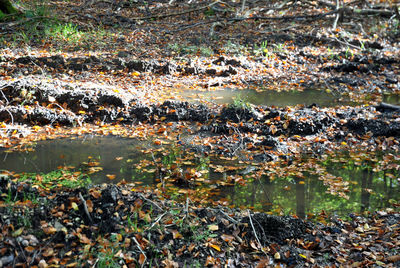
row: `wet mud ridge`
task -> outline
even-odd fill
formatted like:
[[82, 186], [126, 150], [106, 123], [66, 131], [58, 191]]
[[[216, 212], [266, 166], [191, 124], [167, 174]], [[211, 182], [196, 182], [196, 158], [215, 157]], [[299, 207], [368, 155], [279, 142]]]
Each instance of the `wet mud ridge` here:
[[108, 90], [94, 89], [70, 88], [66, 86], [56, 86], [42, 82], [38, 83], [30, 83], [28, 79], [3, 83], [1, 91], [2, 106], [0, 108], [0, 120], [9, 123], [20, 123], [32, 125], [47, 125], [75, 126], [83, 123], [106, 122], [104, 123], [117, 122], [125, 124], [131, 124], [139, 122], [155, 122], [162, 118], [164, 122], [175, 121], [187, 121], [205, 123], [201, 130], [216, 133], [230, 134], [236, 131], [242, 132], [255, 133], [266, 136], [292, 135], [311, 135], [322, 132], [328, 128], [333, 129], [334, 137], [330, 138], [340, 139], [350, 133], [362, 135], [369, 133], [374, 136], [389, 136], [398, 137], [400, 133], [400, 119], [398, 106], [383, 104], [376, 106], [350, 107], [346, 106], [339, 109], [329, 108], [322, 108], [315, 105], [301, 108], [277, 108], [247, 104], [239, 106], [230, 105], [217, 110], [202, 104], [196, 104], [178, 101], [166, 101], [160, 104], [144, 104], [136, 95], [121, 95]]
[[[37, 266], [41, 261], [50, 264], [64, 265], [79, 262], [87, 263], [81, 267], [90, 267], [97, 258], [101, 259], [99, 252], [107, 253], [107, 249], [121, 252], [117, 257], [123, 263], [134, 265], [150, 265], [173, 267], [181, 267], [186, 264], [217, 265], [227, 264], [234, 266], [262, 265], [266, 266], [278, 263], [299, 267], [306, 265], [338, 265], [351, 262], [361, 265], [368, 261], [364, 254], [370, 253], [383, 262], [399, 266], [400, 262], [395, 249], [398, 244], [400, 215], [396, 213], [377, 212], [366, 218], [355, 216], [350, 224], [336, 219], [330, 225], [316, 224], [288, 216], [282, 217], [223, 208], [199, 208], [159, 199], [154, 193], [132, 191], [129, 185], [84, 188], [72, 190], [65, 189], [39, 190], [24, 183], [13, 183], [12, 177], [0, 179], [0, 192], [9, 193], [9, 198], [2, 195], [0, 199], [5, 206], [0, 207], [0, 220], [2, 224], [1, 262], [4, 267], [14, 264], [23, 263]], [[37, 197], [32, 201], [26, 201], [26, 196]], [[25, 219], [20, 222], [18, 214]], [[24, 230], [24, 235], [18, 235]]]
[[[122, 50], [115, 55], [109, 54], [99, 56], [77, 57], [65, 57], [58, 55], [43, 57], [26, 56], [17, 58], [0, 57], [0, 63], [10, 76], [25, 74], [42, 75], [48, 73], [54, 73], [58, 76], [72, 72], [83, 76], [87, 73], [103, 72], [108, 74], [121, 72], [125, 74], [135, 72], [147, 73], [162, 76], [172, 75], [184, 77], [194, 75], [198, 77], [215, 77], [218, 81], [210, 83], [199, 82], [203, 87], [220, 86], [226, 84], [249, 83], [267, 85], [275, 80], [284, 80], [288, 79], [293, 83], [297, 83], [305, 87], [328, 87], [344, 93], [351, 87], [361, 92], [368, 91], [374, 92], [378, 89], [385, 92], [391, 92], [399, 89], [400, 83], [398, 79], [398, 68], [400, 61], [397, 57], [387, 57], [380, 52], [375, 55], [366, 52], [362, 54], [349, 56], [346, 50], [334, 55], [328, 54], [314, 55], [306, 51], [292, 52], [276, 52], [277, 62], [260, 57], [249, 60], [243, 57], [239, 58], [224, 56], [216, 58], [202, 58], [194, 62], [190, 57], [183, 57], [181, 62], [170, 60], [139, 59], [133, 57], [129, 52]], [[305, 64], [300, 74], [298, 68], [285, 68], [282, 78], [268, 73], [257, 75], [257, 71], [261, 69], [281, 68], [282, 63], [278, 61], [288, 61], [298, 64]], [[240, 76], [240, 80], [230, 79], [236, 76]], [[249, 72], [254, 73], [250, 76], [242, 75]], [[275, 36], [274, 39], [280, 40], [280, 36]], [[299, 77], [289, 79], [290, 75]], [[301, 45], [301, 41], [297, 40], [297, 45]], [[375, 79], [369, 79], [370, 74]], [[382, 49], [381, 45], [378, 49]]]
[[[233, 59], [228, 59], [224, 57], [220, 57], [212, 62], [212, 65], [225, 66], [222, 71], [215, 68], [196, 65], [189, 62], [180, 64], [168, 61], [163, 62], [156, 60], [129, 60], [127, 52], [122, 51], [115, 57], [105, 58], [93, 56], [87, 57], [65, 58], [59, 55], [47, 57], [19, 57], [12, 63], [22, 68], [15, 69], [14, 72], [41, 74], [44, 71], [56, 71], [59, 73], [71, 71], [78, 72], [86, 71], [97, 72], [103, 72], [123, 70], [126, 72], [148, 72], [161, 75], [176, 73], [183, 75], [195, 74], [199, 75], [203, 74], [211, 76], [218, 76], [225, 77], [237, 74], [235, 68], [250, 69], [253, 64], [247, 60], [243, 62]], [[37, 69], [38, 65], [42, 69]]]

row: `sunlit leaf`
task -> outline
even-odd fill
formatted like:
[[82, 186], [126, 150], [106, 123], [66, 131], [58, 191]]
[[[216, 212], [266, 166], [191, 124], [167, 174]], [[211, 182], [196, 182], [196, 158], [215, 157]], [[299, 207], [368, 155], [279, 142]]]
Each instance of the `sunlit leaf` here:
[[218, 251], [221, 251], [220, 247], [218, 245], [212, 244], [210, 244], [208, 245]]
[[114, 174], [106, 174], [106, 177], [111, 180], [115, 179], [116, 177], [116, 175]]

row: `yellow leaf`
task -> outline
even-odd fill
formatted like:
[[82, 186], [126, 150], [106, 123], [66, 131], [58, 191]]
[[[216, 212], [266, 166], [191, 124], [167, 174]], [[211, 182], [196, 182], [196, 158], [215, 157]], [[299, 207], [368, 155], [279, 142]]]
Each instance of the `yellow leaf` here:
[[78, 205], [74, 202], [72, 202], [71, 205], [74, 210], [78, 210]]
[[139, 72], [135, 71], [136, 72], [132, 72], [132, 76], [138, 76], [141, 74]]
[[116, 175], [114, 174], [106, 174], [106, 177], [111, 180], [115, 179], [116, 177]]
[[19, 228], [19, 229], [13, 232], [12, 235], [14, 237], [16, 237], [22, 234], [24, 228]]
[[78, 111], [79, 114], [85, 114], [86, 112], [82, 110]]
[[307, 257], [305, 255], [301, 254], [299, 254], [299, 256], [305, 259], [307, 259]]
[[219, 229], [218, 225], [210, 225], [209, 224], [208, 229], [212, 231], [217, 231]]
[[34, 131], [38, 131], [42, 128], [40, 126], [36, 125], [32, 127]]
[[221, 250], [219, 246], [214, 244], [210, 244], [210, 248], [211, 247], [218, 251], [222, 251]]
[[176, 230], [172, 230], [173, 236], [174, 239], [181, 238], [182, 238], [182, 235]]

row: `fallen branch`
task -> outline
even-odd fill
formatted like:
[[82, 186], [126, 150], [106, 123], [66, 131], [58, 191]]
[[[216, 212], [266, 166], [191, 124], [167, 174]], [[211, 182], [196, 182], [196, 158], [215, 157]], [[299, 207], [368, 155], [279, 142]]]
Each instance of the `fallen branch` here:
[[167, 213], [168, 212], [164, 212], [163, 214], [159, 216], [156, 220], [149, 228], [150, 229], [152, 229], [156, 223], [157, 224]]
[[253, 232], [260, 247], [262, 249], [263, 247], [258, 237], [257, 233], [253, 224], [253, 222], [251, 216], [250, 210], [247, 210], [249, 219], [250, 221], [250, 223], [252, 227]]
[[156, 207], [162, 211], [164, 210], [158, 205], [158, 204], [153, 201], [148, 199], [145, 197], [140, 193], [138, 193], [139, 196], [146, 201], [151, 203], [156, 206]]
[[86, 203], [86, 201], [83, 197], [81, 193], [79, 191], [79, 197], [83, 204], [84, 210], [88, 218], [91, 223], [93, 222], [88, 210]]
[[136, 17], [129, 19], [132, 20], [142, 20], [157, 19], [169, 17], [172, 17], [182, 15], [189, 13], [198, 11], [206, 9], [215, 5], [219, 3], [221, 1], [216, 1], [208, 5], [201, 7], [183, 11], [174, 13], [162, 14], [155, 15], [144, 17]]

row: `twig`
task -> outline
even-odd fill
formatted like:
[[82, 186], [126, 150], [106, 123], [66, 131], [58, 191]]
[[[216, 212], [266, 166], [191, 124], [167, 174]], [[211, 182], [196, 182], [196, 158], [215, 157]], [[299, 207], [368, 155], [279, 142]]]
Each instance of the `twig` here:
[[137, 194], [140, 196], [140, 197], [148, 202], [152, 203], [154, 205], [159, 209], [162, 211], [164, 211], [158, 204], [153, 201], [148, 199], [145, 197], [140, 193]]
[[152, 229], [156, 223], [157, 224], [162, 218], [162, 217], [166, 215], [167, 213], [168, 212], [164, 212], [163, 214], [159, 216], [156, 220], [149, 228], [150, 229]]
[[142, 268], [147, 259], [147, 257], [145, 253], [142, 249], [139, 243], [133, 235], [132, 237], [133, 241], [134, 241], [142, 254], [144, 255], [145, 259], [142, 265], [141, 266]]
[[342, 41], [338, 39], [335, 37], [333, 37], [334, 40], [340, 43], [349, 47], [352, 47], [356, 49], [362, 49], [361, 47], [357, 47], [357, 46], [351, 44], [344, 41]]
[[236, 224], [240, 223], [239, 222], [231, 217], [222, 210], [220, 209], [219, 211], [232, 222]]
[[83, 204], [84, 210], [88, 218], [91, 223], [93, 222], [88, 210], [85, 199], [83, 197], [81, 193], [79, 191], [79, 197]]
[[13, 126], [14, 122], [14, 119], [12, 113], [6, 108], [5, 110], [8, 112], [11, 118], [11, 123]]
[[251, 224], [254, 234], [259, 245], [262, 250], [262, 245], [259, 239], [254, 226], [253, 223], [251, 216], [251, 215], [249, 208], [247, 211], [249, 215], [250, 224]]
[[241, 13], [242, 15], [246, 4], [246, 0], [242, 0]]
[[5, 95], [3, 91], [3, 89], [7, 86], [2, 86], [4, 87], [0, 88], [1, 94], [2, 92], [3, 97], [6, 101], [7, 104], [9, 104], [9, 101]]
[[188, 212], [189, 200], [190, 200], [187, 196], [186, 201], [186, 203], [185, 208], [186, 216], [188, 219]]
[[163, 14], [155, 15], [144, 17], [136, 17], [130, 19], [132, 20], [141, 20], [158, 19], [163, 18], [176, 16], [183, 15], [189, 13], [206, 9], [215, 5], [219, 3], [220, 1], [218, 0], [208, 5], [201, 7], [193, 9], [183, 11], [174, 13]]
[[[337, 27], [337, 23], [340, 17], [340, 13], [338, 12], [336, 15], [335, 19], [333, 23], [332, 28], [334, 31]], [[339, 10], [340, 5], [339, 0], [336, 0], [336, 10]]]

